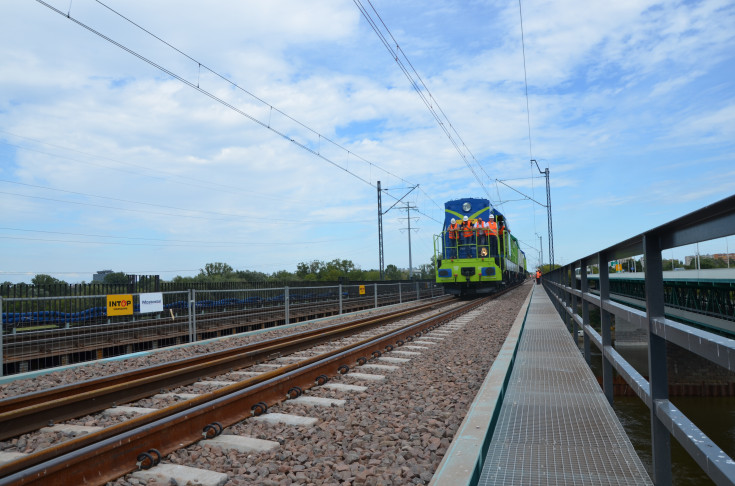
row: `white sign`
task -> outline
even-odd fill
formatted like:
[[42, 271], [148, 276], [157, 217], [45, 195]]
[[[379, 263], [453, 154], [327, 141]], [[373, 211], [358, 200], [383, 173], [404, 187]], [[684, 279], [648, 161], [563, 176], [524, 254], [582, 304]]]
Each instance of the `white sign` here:
[[140, 294], [140, 313], [163, 312], [163, 300], [162, 293], [144, 293]]

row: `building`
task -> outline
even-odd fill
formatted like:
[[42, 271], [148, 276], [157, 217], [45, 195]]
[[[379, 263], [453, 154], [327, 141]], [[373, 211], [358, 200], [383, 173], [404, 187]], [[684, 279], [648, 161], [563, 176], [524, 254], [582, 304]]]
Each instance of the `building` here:
[[716, 260], [729, 261], [735, 261], [735, 253], [717, 253], [711, 256]]

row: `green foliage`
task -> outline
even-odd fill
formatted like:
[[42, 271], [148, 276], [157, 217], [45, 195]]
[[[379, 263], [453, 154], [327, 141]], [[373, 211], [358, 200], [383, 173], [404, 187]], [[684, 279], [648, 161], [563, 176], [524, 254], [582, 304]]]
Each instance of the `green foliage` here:
[[38, 286], [58, 284], [62, 284], [66, 285], [67, 282], [57, 279], [49, 275], [45, 274], [39, 274], [34, 277], [31, 281], [33, 285]]
[[129, 279], [128, 275], [123, 272], [116, 272], [105, 275], [102, 283], [108, 284], [112, 284], [125, 285], [129, 283]]
[[230, 265], [220, 262], [213, 263], [207, 263], [204, 269], [200, 269], [198, 276], [202, 280], [217, 280], [222, 281], [231, 279], [234, 271]]
[[268, 280], [268, 275], [262, 272], [253, 271], [247, 270], [239, 270], [234, 272], [234, 280], [238, 281], [255, 282], [260, 282]]
[[684, 263], [680, 260], [674, 259], [663, 259], [662, 262], [662, 267], [664, 271], [671, 271], [675, 269], [676, 268], [683, 268], [685, 267]]
[[423, 279], [434, 279], [436, 271], [434, 255], [430, 259], [429, 263], [420, 265], [419, 270], [420, 274], [419, 274], [418, 278]]
[[297, 269], [294, 276], [297, 280], [308, 281], [337, 281], [344, 279], [354, 281], [379, 280], [379, 271], [376, 270], [364, 271], [358, 268], [351, 260], [341, 259], [335, 259], [329, 262], [314, 260], [310, 262], [302, 262], [297, 265]]
[[[699, 259], [699, 269], [704, 269], [727, 268], [727, 261], [713, 258], [700, 256]], [[682, 265], [680, 266], [689, 269], [697, 269], [697, 259], [695, 256], [688, 265]]]
[[394, 264], [388, 264], [385, 268], [385, 272], [384, 272], [386, 280], [402, 280], [403, 276], [399, 269]]
[[380, 270], [372, 270], [362, 271], [362, 278], [354, 277], [350, 277], [351, 280], [360, 281], [380, 281]]

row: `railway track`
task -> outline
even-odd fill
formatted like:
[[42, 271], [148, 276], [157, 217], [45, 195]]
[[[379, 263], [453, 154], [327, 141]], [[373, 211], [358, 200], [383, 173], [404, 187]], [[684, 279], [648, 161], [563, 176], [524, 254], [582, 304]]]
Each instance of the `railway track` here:
[[[387, 351], [397, 349], [458, 315], [483, 304], [484, 299], [406, 324], [331, 350], [225, 386], [218, 389], [47, 448], [0, 467], [0, 484], [102, 484], [138, 468], [156, 464], [161, 457], [187, 444], [217, 435], [225, 428], [254, 415], [262, 415], [272, 405], [289, 398], [296, 398], [312, 386], [325, 384], [332, 376], [346, 373]], [[13, 436], [49, 422], [82, 415], [189, 383], [201, 378], [248, 366], [337, 340], [356, 332], [378, 327], [408, 316], [408, 311], [302, 333], [220, 353], [206, 359], [199, 357], [108, 378], [0, 401], [0, 428], [4, 437]], [[423, 311], [436, 305], [427, 305]]]

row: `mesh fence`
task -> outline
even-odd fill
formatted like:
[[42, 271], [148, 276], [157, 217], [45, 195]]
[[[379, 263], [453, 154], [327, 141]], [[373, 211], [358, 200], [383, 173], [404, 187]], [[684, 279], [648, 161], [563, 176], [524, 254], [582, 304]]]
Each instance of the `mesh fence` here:
[[[51, 367], [127, 354], [293, 323], [443, 295], [443, 290], [433, 282], [414, 281], [410, 282], [323, 285], [273, 286], [257, 284], [238, 287], [230, 283], [184, 288], [179, 284], [138, 287], [139, 291], [132, 293], [129, 285], [88, 284], [83, 286], [60, 285], [39, 287], [20, 285], [0, 288], [0, 312], [2, 316], [2, 332], [0, 336], [0, 360], [3, 364], [0, 376]], [[103, 289], [107, 293], [91, 293]]]

